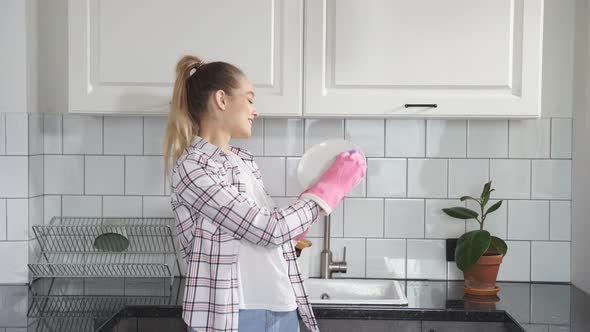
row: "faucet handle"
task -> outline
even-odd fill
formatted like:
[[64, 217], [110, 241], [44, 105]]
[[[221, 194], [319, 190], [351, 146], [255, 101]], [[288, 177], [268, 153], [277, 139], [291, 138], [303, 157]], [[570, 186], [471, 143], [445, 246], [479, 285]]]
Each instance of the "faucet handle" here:
[[346, 262], [346, 246], [344, 246], [343, 252], [343, 256], [342, 261], [345, 262]]

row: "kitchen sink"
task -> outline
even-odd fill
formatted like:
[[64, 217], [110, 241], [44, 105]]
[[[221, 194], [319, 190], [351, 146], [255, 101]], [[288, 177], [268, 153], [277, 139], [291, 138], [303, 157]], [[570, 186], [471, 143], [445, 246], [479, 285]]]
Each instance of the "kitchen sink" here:
[[394, 280], [362, 279], [320, 279], [312, 278], [304, 280], [304, 283], [312, 304], [358, 304], [389, 305], [407, 305], [408, 301], [398, 281]]

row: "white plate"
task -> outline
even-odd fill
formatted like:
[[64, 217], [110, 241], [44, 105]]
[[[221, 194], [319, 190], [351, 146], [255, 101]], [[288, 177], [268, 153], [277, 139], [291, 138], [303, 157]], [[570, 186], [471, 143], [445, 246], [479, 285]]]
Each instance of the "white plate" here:
[[332, 164], [339, 153], [351, 150], [357, 150], [362, 154], [359, 148], [350, 141], [342, 140], [330, 140], [315, 145], [306, 151], [300, 160], [297, 169], [297, 176], [300, 184], [304, 190], [307, 189], [317, 182], [321, 176]]

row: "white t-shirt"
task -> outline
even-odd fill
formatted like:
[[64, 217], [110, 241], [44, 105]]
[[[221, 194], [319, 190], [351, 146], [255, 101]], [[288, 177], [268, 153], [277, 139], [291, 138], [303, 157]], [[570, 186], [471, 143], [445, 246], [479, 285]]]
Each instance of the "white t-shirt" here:
[[[238, 290], [240, 297], [240, 309], [264, 309], [274, 311], [291, 311], [297, 308], [296, 298], [288, 275], [288, 266], [283, 254], [282, 246], [269, 246], [265, 247], [256, 245], [242, 239], [239, 243], [239, 252], [237, 260], [238, 274]], [[242, 159], [232, 153], [227, 153], [231, 163], [238, 167], [240, 172], [239, 177], [241, 182], [245, 183], [246, 194], [257, 202], [259, 206], [270, 209], [274, 208], [274, 203], [264, 190]]]

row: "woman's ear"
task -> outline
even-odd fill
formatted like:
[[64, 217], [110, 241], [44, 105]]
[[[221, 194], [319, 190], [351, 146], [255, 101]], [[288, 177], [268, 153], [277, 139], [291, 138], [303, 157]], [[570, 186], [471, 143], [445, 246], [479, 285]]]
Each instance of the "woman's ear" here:
[[223, 90], [217, 90], [214, 95], [214, 101], [217, 108], [223, 111], [226, 109], [227, 103], [227, 96]]

